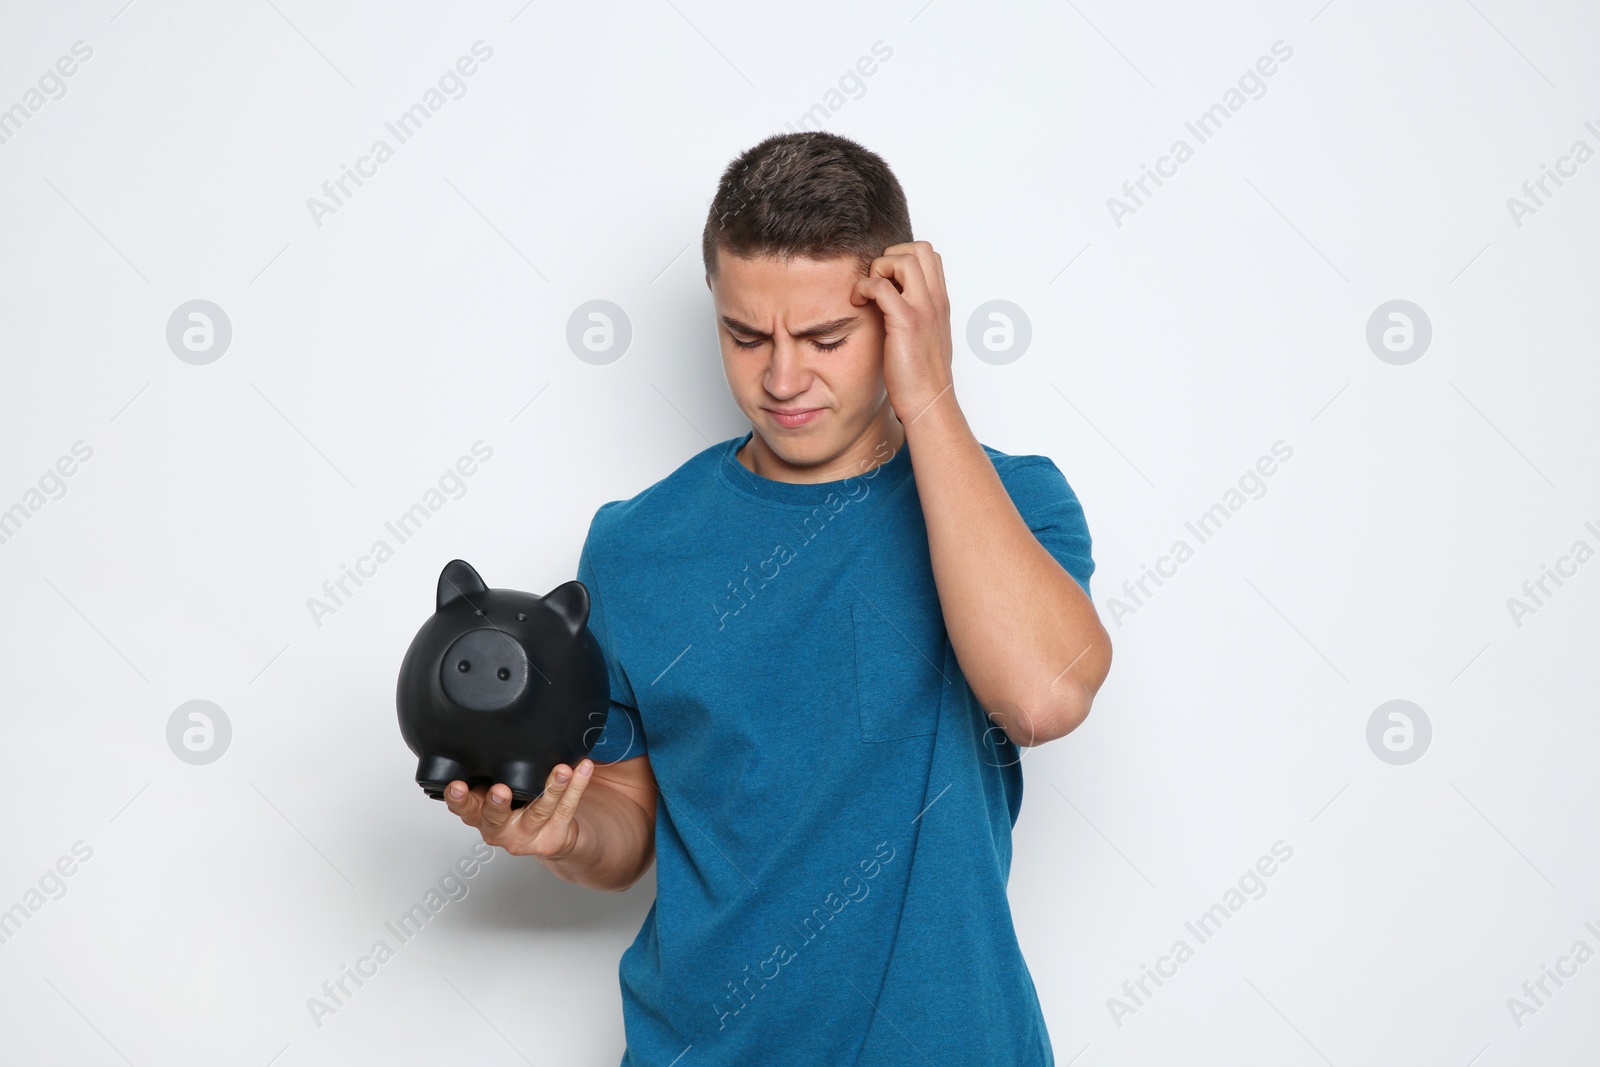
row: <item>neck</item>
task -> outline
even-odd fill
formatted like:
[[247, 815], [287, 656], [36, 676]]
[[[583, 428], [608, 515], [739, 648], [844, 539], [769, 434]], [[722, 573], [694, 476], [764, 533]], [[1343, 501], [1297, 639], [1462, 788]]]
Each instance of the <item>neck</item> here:
[[860, 475], [889, 460], [904, 447], [906, 437], [904, 429], [889, 404], [884, 403], [879, 417], [840, 452], [810, 463], [792, 462], [777, 454], [759, 432], [753, 432], [750, 441], [736, 453], [736, 459], [755, 474], [772, 480], [796, 483], [816, 483], [840, 480]]

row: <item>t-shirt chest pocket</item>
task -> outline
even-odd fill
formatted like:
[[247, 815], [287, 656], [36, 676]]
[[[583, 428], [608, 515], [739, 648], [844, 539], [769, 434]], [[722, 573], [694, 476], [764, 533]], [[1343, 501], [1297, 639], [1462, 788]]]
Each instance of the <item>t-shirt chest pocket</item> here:
[[936, 731], [942, 696], [947, 683], [944, 667], [947, 636], [937, 593], [919, 595], [877, 596], [870, 601], [857, 597], [851, 605], [856, 681], [856, 696], [862, 742], [874, 742], [929, 735]]

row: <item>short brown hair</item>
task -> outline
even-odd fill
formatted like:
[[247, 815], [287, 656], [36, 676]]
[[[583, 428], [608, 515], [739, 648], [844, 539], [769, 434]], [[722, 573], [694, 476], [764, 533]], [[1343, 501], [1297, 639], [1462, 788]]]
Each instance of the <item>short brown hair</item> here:
[[906, 198], [897, 179], [883, 158], [854, 141], [826, 131], [805, 131], [772, 135], [730, 162], [720, 180], [703, 230], [702, 255], [707, 275], [716, 276], [718, 247], [745, 259], [763, 255], [824, 259], [853, 254], [863, 275], [888, 246], [913, 240]]

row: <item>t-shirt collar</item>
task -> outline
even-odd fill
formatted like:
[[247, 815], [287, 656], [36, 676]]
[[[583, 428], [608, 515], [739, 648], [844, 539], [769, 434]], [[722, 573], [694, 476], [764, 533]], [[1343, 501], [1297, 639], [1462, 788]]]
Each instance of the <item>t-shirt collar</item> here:
[[809, 483], [795, 483], [766, 478], [749, 470], [737, 458], [735, 453], [753, 438], [753, 429], [740, 437], [731, 438], [718, 445], [717, 475], [728, 488], [749, 497], [769, 503], [793, 506], [813, 507], [825, 503], [830, 494], [847, 497], [859, 496], [861, 492], [856, 483], [863, 481], [880, 489], [898, 484], [911, 470], [909, 451], [905, 444], [887, 461], [875, 467], [863, 468], [862, 472], [832, 481]]

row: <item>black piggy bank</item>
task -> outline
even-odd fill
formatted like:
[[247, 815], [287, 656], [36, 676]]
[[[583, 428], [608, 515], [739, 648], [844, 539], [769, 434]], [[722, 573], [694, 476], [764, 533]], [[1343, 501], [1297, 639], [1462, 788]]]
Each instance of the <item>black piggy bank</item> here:
[[471, 787], [502, 782], [512, 789], [512, 808], [521, 808], [541, 795], [551, 770], [560, 762], [573, 766], [587, 755], [604, 724], [610, 697], [605, 655], [587, 625], [591, 606], [586, 586], [573, 579], [543, 596], [507, 589], [488, 589], [473, 567], [459, 559], [445, 565], [438, 583], [436, 610], [416, 634], [401, 663], [396, 696], [401, 736], [419, 760], [415, 779], [429, 797], [440, 800], [449, 782], [462, 779]]

